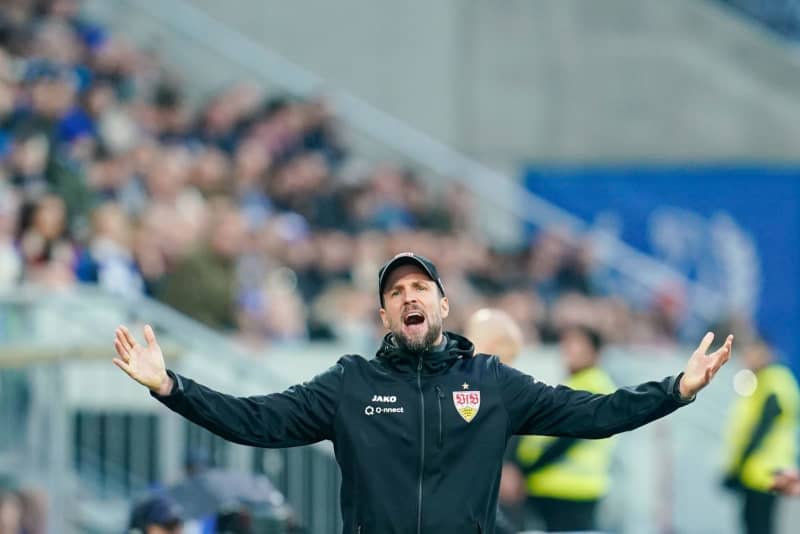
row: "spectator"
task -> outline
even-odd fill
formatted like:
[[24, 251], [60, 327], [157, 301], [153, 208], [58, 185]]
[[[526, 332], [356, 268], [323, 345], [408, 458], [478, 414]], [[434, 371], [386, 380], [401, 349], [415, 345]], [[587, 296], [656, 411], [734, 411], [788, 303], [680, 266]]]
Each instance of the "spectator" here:
[[[521, 439], [517, 449], [517, 458], [525, 477], [529, 500], [529, 511], [540, 519], [548, 532], [593, 531], [597, 529], [595, 517], [597, 504], [609, 489], [610, 481], [611, 440], [582, 440], [564, 437], [556, 438], [537, 436], [526, 436]], [[602, 346], [601, 336], [592, 329], [582, 326], [571, 326], [561, 333], [560, 352], [569, 377], [564, 384], [574, 389], [598, 393], [609, 393], [615, 389], [610, 377], [597, 366]]]
[[23, 534], [22, 527], [22, 508], [20, 500], [16, 493], [5, 489], [0, 489], [0, 534]]
[[21, 525], [23, 534], [46, 534], [47, 530], [47, 507], [48, 495], [44, 490], [32, 487], [24, 487], [18, 493], [20, 499], [21, 509]]
[[9, 291], [20, 281], [22, 273], [22, 260], [15, 244], [15, 239], [17, 232], [18, 209], [16, 196], [14, 190], [7, 188], [0, 188], [0, 290]]
[[74, 279], [73, 270], [75, 262], [75, 252], [73, 244], [67, 239], [66, 216], [66, 208], [62, 199], [53, 195], [45, 195], [30, 209], [30, 223], [23, 233], [21, 243], [22, 254], [25, 262], [28, 280], [55, 285], [63, 285], [71, 283]]
[[[584, 238], [559, 228], [545, 228], [522, 250], [494, 251], [474, 225], [473, 199], [466, 187], [451, 184], [438, 191], [428, 187], [427, 175], [400, 162], [382, 161], [371, 164], [350, 158], [334, 116], [324, 97], [306, 100], [266, 94], [253, 84], [232, 84], [193, 110], [179, 72], [164, 65], [156, 54], [141, 51], [79, 15], [79, 1], [61, 0], [54, 2], [13, 2], [0, 9], [0, 176], [6, 175], [22, 207], [19, 221], [0, 223], [1, 284], [19, 279], [67, 285], [76, 279], [104, 284], [104, 263], [117, 266], [107, 272], [126, 273], [125, 282], [111, 284], [136, 290], [138, 272], [146, 293], [179, 303], [180, 309], [197, 315], [205, 304], [218, 309], [202, 318], [208, 324], [259, 339], [365, 335], [351, 326], [360, 314], [358, 305], [344, 328], [329, 313], [311, 314], [316, 300], [330, 291], [360, 295], [367, 288], [362, 273], [375, 271], [375, 259], [413, 248], [437, 260], [461, 299], [450, 325], [460, 329], [468, 313], [488, 304], [507, 306], [527, 331], [553, 341], [563, 324], [588, 324], [614, 341], [673, 342], [682, 330], [685, 311], [682, 300], [656, 299], [650, 307], [624, 301], [609, 292], [608, 273], [598, 266]], [[220, 196], [243, 221], [249, 237], [234, 239], [237, 252], [223, 252], [213, 243], [210, 218]], [[265, 278], [286, 268], [293, 272], [295, 289], [278, 297], [292, 314], [270, 316], [276, 297], [263, 290]], [[222, 281], [180, 291], [178, 279], [188, 273], [222, 274]], [[127, 219], [102, 207], [90, 225], [89, 214], [107, 201], [120, 206]], [[130, 237], [109, 236], [113, 225], [129, 227]], [[22, 274], [16, 272], [14, 245], [23, 253]], [[59, 235], [43, 236], [42, 219], [52, 229]], [[16, 225], [23, 235], [6, 236]], [[83, 250], [77, 268], [74, 250]]]
[[230, 331], [236, 326], [235, 304], [240, 289], [237, 277], [237, 259], [244, 249], [246, 235], [244, 219], [231, 205], [225, 204], [212, 217], [209, 240], [201, 244], [177, 265], [174, 271], [168, 274], [160, 291], [160, 298], [170, 305], [207, 325], [218, 329]]
[[743, 352], [743, 364], [749, 372], [750, 383], [739, 387], [740, 397], [731, 411], [727, 439], [726, 471], [724, 481], [724, 486], [737, 492], [741, 502], [741, 523], [745, 534], [772, 534], [775, 530], [775, 520], [779, 498], [770, 490], [774, 481], [774, 475], [780, 471], [797, 469], [797, 449], [798, 415], [800, 411], [800, 390], [791, 372], [777, 362], [772, 347], [764, 339], [755, 339]]
[[129, 534], [181, 534], [183, 530], [183, 513], [178, 505], [171, 499], [165, 496], [158, 495], [150, 497], [136, 505], [131, 512], [129, 523]]
[[[474, 343], [476, 353], [490, 354], [498, 357], [503, 364], [513, 366], [523, 347], [523, 333], [510, 315], [499, 309], [482, 308], [468, 318], [464, 335]], [[521, 525], [518, 517], [524, 513], [523, 505], [526, 495], [523, 475], [514, 461], [514, 455], [519, 443], [520, 436], [513, 436], [507, 445], [501, 472], [498, 501], [499, 505], [497, 531], [501, 533], [516, 532]]]
[[118, 204], [107, 203], [96, 210], [93, 215], [93, 236], [88, 247], [81, 255], [77, 269], [78, 279], [84, 282], [93, 282], [114, 293], [128, 297], [141, 295], [144, 290], [144, 283], [134, 260], [131, 250], [132, 229], [127, 216]]

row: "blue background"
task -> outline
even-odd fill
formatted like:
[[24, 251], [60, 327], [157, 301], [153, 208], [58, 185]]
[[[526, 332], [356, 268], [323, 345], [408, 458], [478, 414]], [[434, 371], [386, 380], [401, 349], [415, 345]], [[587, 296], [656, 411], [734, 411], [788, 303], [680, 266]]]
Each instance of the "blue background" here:
[[[762, 288], [757, 302], [756, 323], [760, 330], [774, 342], [797, 374], [800, 369], [800, 345], [797, 339], [800, 323], [800, 254], [797, 249], [800, 232], [800, 168], [754, 166], [697, 166], [675, 167], [642, 166], [630, 167], [596, 167], [530, 166], [525, 172], [525, 184], [530, 190], [591, 223], [600, 215], [612, 214], [621, 223], [619, 235], [625, 242], [645, 252], [654, 253], [648, 229], [651, 214], [659, 208], [672, 207], [685, 209], [707, 219], [716, 214], [727, 214], [754, 239], [760, 263]], [[684, 265], [682, 271], [692, 279], [697, 275]]]

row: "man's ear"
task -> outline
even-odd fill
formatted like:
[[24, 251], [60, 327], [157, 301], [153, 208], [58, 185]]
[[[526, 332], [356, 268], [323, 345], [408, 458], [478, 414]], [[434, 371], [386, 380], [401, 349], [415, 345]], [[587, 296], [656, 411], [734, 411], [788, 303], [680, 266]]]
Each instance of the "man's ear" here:
[[449, 313], [449, 302], [447, 297], [444, 297], [440, 299], [440, 310], [442, 319], [444, 319], [448, 317]]
[[386, 312], [384, 308], [379, 308], [379, 313], [383, 326], [386, 330], [390, 329], [388, 320], [386, 314]]

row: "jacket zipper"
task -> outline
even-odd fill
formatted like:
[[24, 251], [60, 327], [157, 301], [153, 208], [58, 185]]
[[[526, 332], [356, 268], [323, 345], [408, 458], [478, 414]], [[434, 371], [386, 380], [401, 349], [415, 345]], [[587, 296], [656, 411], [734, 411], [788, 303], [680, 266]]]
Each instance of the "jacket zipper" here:
[[420, 420], [421, 440], [421, 448], [419, 472], [418, 493], [418, 511], [417, 534], [421, 534], [422, 507], [423, 501], [423, 478], [424, 466], [425, 444], [425, 409], [424, 396], [421, 383], [421, 373], [423, 361], [420, 354], [417, 370], [417, 381], [421, 404], [421, 416]]
[[480, 522], [476, 522], [477, 530], [478, 534], [482, 534], [483, 532], [483, 530], [481, 526]]
[[438, 442], [439, 448], [441, 449], [443, 445], [443, 435], [442, 412], [442, 399], [445, 397], [440, 386], [436, 384], [435, 389], [437, 393], [438, 405], [439, 426], [438, 428], [439, 432], [438, 437], [439, 437]]
[[356, 534], [362, 534], [362, 526], [360, 525], [358, 525], [356, 530]]

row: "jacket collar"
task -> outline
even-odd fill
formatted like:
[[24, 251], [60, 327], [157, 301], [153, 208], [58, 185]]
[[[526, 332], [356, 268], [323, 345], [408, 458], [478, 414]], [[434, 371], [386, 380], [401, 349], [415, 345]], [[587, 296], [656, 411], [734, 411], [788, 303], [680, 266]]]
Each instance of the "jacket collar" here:
[[457, 360], [474, 357], [474, 344], [466, 338], [451, 332], [445, 332], [446, 342], [444, 347], [422, 352], [410, 352], [398, 346], [394, 337], [391, 333], [386, 335], [376, 355], [377, 360], [392, 369], [404, 373], [416, 373], [421, 363], [421, 373], [428, 375], [437, 374], [452, 366]]

